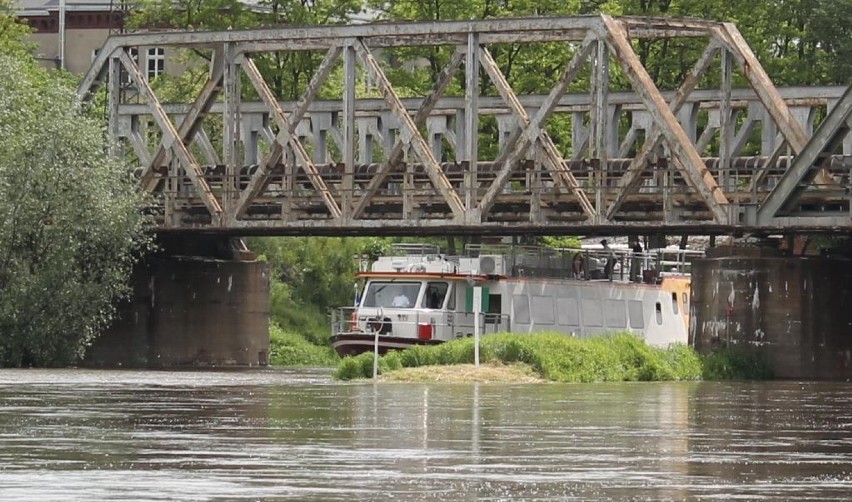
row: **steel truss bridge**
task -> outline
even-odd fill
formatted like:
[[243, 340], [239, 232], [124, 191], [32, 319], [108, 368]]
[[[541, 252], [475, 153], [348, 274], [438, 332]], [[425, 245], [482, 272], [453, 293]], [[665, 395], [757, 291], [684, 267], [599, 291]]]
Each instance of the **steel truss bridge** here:
[[[232, 235], [387, 234], [648, 233], [827, 232], [852, 230], [850, 175], [852, 168], [852, 87], [776, 88], [734, 24], [657, 18], [600, 17], [531, 18], [276, 28], [242, 31], [142, 33], [109, 37], [79, 88], [80, 98], [89, 100], [100, 85], [106, 86], [109, 132], [115, 142], [114, 153], [139, 163], [138, 185], [151, 194], [158, 231], [214, 232]], [[152, 88], [131, 52], [132, 48], [192, 48], [212, 54], [206, 81], [192, 104], [165, 104]], [[512, 87], [494, 57], [495, 47], [537, 45], [564, 48], [565, 61], [550, 79], [548, 95], [527, 95]], [[659, 91], [634, 49], [636, 39], [693, 39], [705, 47], [676, 90]], [[392, 50], [439, 46], [452, 55], [425, 96], [403, 98], [387, 76]], [[298, 102], [281, 102], [257, 68], [256, 59], [267, 53], [307, 52], [324, 55]], [[241, 100], [246, 83], [261, 101]], [[319, 100], [319, 92], [337, 91], [335, 99]], [[479, 94], [487, 77], [494, 95]], [[343, 82], [337, 88], [327, 83], [332, 74]], [[747, 83], [747, 88], [733, 88], [735, 78]], [[630, 89], [611, 91], [617, 82]], [[566, 93], [572, 84], [584, 92]]]

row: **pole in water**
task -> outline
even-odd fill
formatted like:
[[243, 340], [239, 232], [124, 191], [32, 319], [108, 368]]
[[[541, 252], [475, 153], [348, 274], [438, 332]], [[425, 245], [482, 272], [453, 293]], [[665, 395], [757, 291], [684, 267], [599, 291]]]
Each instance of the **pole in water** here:
[[377, 379], [378, 371], [379, 346], [379, 330], [376, 330], [374, 340], [374, 350], [373, 379]]
[[473, 288], [473, 302], [474, 324], [474, 356], [476, 369], [480, 367], [480, 352], [479, 348], [480, 342], [480, 319], [481, 309], [482, 289], [479, 285]]

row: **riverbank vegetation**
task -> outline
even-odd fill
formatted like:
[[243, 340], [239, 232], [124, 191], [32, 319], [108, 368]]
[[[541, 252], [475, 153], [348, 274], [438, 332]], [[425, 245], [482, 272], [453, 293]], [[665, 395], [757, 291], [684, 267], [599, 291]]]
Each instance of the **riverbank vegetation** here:
[[[653, 381], [752, 378], [769, 378], [771, 374], [765, 364], [755, 357], [745, 356], [733, 351], [715, 353], [708, 356], [701, 356], [687, 346], [677, 345], [664, 349], [649, 346], [636, 336], [626, 333], [582, 339], [571, 337], [561, 333], [539, 333], [520, 335], [505, 333], [485, 336], [481, 338], [480, 359], [483, 364], [509, 365], [522, 364], [530, 368], [534, 376], [554, 382]], [[474, 362], [474, 341], [470, 337], [432, 346], [416, 346], [403, 351], [390, 352], [379, 359], [379, 373], [385, 375], [401, 369], [440, 365], [466, 365]], [[336, 378], [346, 380], [371, 377], [373, 373], [373, 353], [342, 359], [335, 373]]]
[[108, 157], [101, 121], [82, 110], [70, 74], [42, 70], [23, 41], [28, 31], [11, 17], [8, 2], [0, 0], [0, 366], [60, 366], [74, 363], [114, 315], [114, 301], [129, 291], [129, 274], [138, 250], [147, 241], [144, 232], [143, 200], [125, 165]]
[[339, 357], [330, 346], [313, 343], [300, 334], [292, 331], [286, 331], [273, 322], [270, 327], [269, 364], [275, 366], [298, 366], [329, 367], [337, 365], [340, 361]]

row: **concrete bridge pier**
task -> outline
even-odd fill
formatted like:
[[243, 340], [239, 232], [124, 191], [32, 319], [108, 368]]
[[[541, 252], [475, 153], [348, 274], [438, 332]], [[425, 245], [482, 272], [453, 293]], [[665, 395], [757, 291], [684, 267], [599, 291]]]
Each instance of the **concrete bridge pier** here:
[[177, 367], [266, 366], [268, 357], [269, 337], [269, 273], [267, 264], [259, 261], [237, 240], [211, 236], [159, 237], [159, 252], [148, 257], [135, 270], [133, 276], [133, 299], [120, 306], [120, 319], [90, 348], [85, 361], [88, 365], [108, 367]]
[[717, 347], [736, 347], [765, 356], [777, 378], [802, 379], [852, 379], [852, 261], [843, 258], [807, 256], [783, 256], [778, 250], [766, 248], [722, 248], [709, 248], [706, 258], [693, 265], [690, 341], [699, 352], [707, 352]]

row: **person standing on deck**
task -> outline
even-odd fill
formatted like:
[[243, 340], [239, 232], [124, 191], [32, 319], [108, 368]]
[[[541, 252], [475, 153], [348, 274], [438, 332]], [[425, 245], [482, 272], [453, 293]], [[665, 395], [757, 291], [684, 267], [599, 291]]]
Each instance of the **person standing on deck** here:
[[640, 282], [641, 274], [641, 265], [642, 261], [641, 256], [643, 249], [637, 237], [631, 248], [632, 254], [630, 270], [630, 278], [631, 282]]
[[615, 261], [615, 257], [613, 252], [609, 246], [607, 241], [608, 240], [604, 239], [600, 242], [603, 248], [604, 254], [606, 258], [606, 263], [604, 271], [605, 278], [612, 280], [612, 274], [614, 269]]

